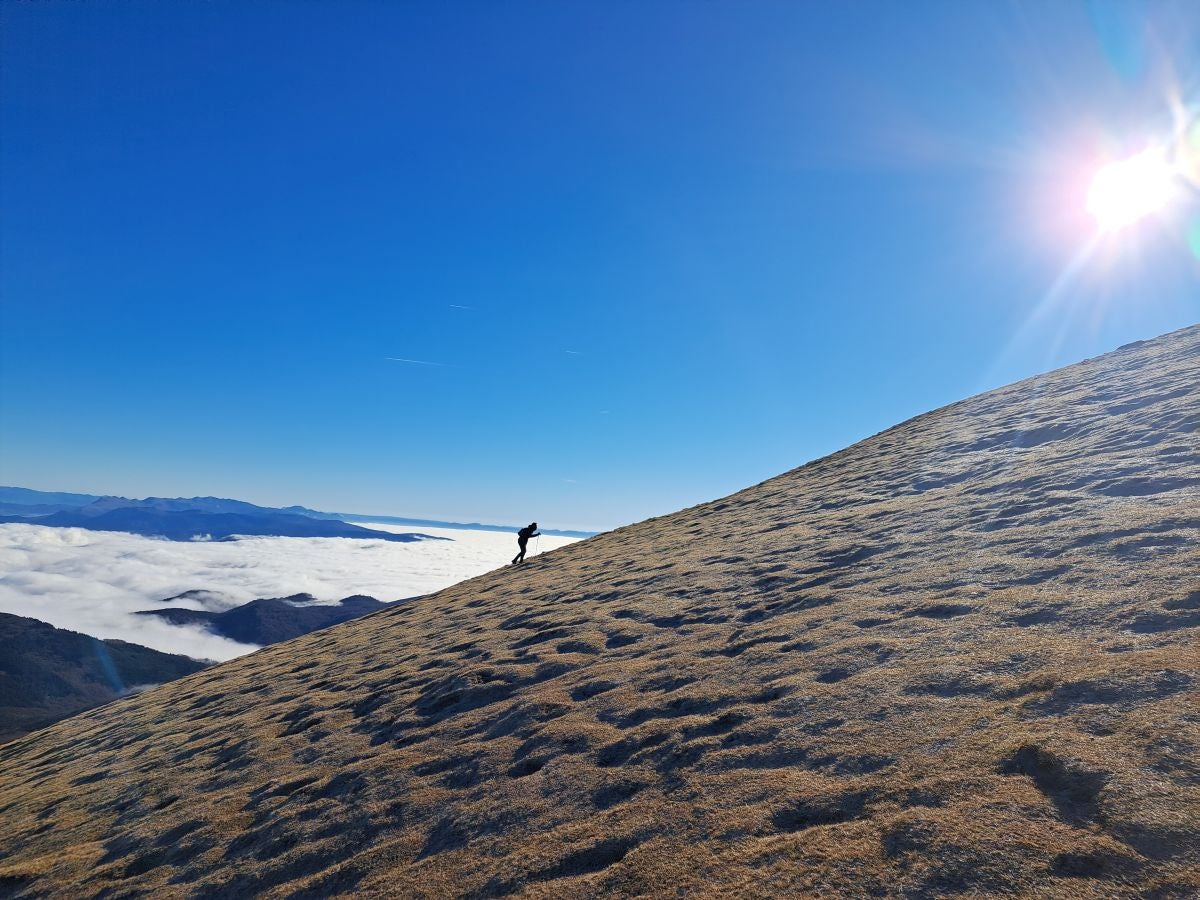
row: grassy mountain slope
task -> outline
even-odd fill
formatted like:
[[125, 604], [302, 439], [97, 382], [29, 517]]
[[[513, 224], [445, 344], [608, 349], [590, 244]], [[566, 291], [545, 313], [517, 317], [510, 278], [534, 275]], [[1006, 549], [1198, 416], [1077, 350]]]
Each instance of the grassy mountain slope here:
[[1003, 892], [1032, 897], [1193, 896], [1200, 887], [1200, 333], [1197, 326], [928, 413], [852, 447], [726, 498], [614, 531], [334, 628], [301, 637], [54, 726], [0, 748], [0, 881], [12, 894], [112, 895], [503, 895], [692, 894], [910, 896]]

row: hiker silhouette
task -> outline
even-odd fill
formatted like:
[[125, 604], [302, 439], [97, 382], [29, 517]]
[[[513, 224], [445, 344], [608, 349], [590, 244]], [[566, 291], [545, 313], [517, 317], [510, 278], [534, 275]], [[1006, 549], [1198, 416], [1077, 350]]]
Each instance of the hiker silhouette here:
[[537, 531], [537, 523], [535, 521], [518, 532], [517, 537], [519, 548], [519, 552], [516, 557], [512, 560], [512, 564], [517, 564], [524, 561], [527, 549], [528, 540], [532, 537], [536, 537], [541, 535]]

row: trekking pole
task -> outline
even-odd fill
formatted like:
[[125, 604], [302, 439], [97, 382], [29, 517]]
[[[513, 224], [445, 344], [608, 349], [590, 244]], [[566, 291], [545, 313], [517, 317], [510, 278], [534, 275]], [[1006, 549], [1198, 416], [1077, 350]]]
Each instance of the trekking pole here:
[[540, 555], [540, 533], [535, 540], [535, 555]]

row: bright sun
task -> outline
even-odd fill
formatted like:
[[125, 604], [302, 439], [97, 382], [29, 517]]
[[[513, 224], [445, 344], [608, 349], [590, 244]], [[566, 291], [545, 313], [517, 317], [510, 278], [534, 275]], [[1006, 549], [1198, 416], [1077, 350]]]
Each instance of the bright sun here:
[[1131, 157], [1105, 166], [1094, 175], [1087, 197], [1087, 209], [1104, 231], [1117, 231], [1164, 207], [1171, 198], [1175, 180], [1175, 170], [1162, 153], [1153, 148]]

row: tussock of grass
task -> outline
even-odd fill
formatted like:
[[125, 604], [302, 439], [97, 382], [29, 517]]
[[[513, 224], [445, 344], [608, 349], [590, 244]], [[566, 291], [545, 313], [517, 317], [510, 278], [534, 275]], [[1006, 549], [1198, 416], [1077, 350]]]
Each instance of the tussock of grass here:
[[992, 893], [1032, 897], [1194, 896], [1200, 889], [1200, 582], [1200, 328], [1192, 328], [921, 416], [851, 448], [721, 500], [618, 530], [384, 612], [274, 647], [80, 716], [0, 748], [0, 892], [13, 895], [326, 896], [848, 895], [925, 896]]

